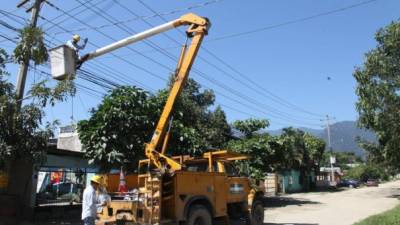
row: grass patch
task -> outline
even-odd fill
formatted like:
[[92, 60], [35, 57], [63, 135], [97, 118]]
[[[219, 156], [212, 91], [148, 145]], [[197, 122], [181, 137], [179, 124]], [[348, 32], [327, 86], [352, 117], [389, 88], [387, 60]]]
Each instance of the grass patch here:
[[388, 211], [384, 212], [383, 213], [371, 216], [361, 221], [354, 224], [352, 225], [400, 225], [400, 205], [399, 205], [394, 208]]

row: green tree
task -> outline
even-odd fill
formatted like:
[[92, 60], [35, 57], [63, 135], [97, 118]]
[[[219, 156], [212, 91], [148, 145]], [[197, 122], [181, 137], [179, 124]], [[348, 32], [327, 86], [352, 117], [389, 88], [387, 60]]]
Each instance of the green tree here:
[[231, 140], [228, 145], [228, 149], [248, 155], [252, 158], [247, 162], [241, 162], [248, 164], [251, 176], [256, 179], [263, 179], [266, 172], [270, 172], [291, 169], [298, 169], [306, 175], [313, 169], [317, 169], [325, 148], [325, 142], [322, 140], [300, 130], [291, 128], [284, 128], [281, 135], [275, 137], [271, 136], [267, 133], [260, 133], [260, 130], [264, 129], [269, 123], [265, 120], [248, 119], [243, 121], [235, 121], [232, 126], [246, 134], [238, 140]]
[[326, 145], [326, 143], [320, 138], [318, 138], [308, 133], [304, 133], [303, 137], [305, 143], [305, 147], [309, 156], [310, 161], [309, 163], [311, 167], [313, 165], [319, 167], [323, 158], [324, 153]]
[[290, 128], [284, 128], [282, 133], [279, 138], [282, 147], [281, 151], [283, 155], [284, 159], [284, 168], [291, 169], [298, 169], [309, 160], [309, 156], [306, 153], [306, 149], [304, 139], [303, 137], [304, 133], [303, 131], [289, 127]]
[[400, 153], [397, 148], [400, 144], [400, 108], [400, 33], [400, 22], [393, 22], [378, 31], [375, 36], [377, 42], [377, 46], [366, 54], [364, 65], [356, 69], [353, 75], [357, 82], [356, 92], [358, 99], [356, 106], [359, 113], [359, 125], [365, 128], [374, 130], [378, 140], [377, 144], [365, 142], [361, 142], [361, 146], [368, 151], [369, 157], [377, 162], [385, 162], [398, 170], [400, 166]]
[[267, 120], [249, 119], [241, 121], [235, 121], [232, 126], [246, 135], [238, 140], [231, 140], [228, 144], [227, 149], [250, 156], [251, 158], [250, 160], [238, 162], [239, 166], [242, 168], [248, 168], [248, 171], [242, 171], [244, 172], [248, 172], [251, 177], [257, 180], [264, 179], [265, 173], [273, 171], [274, 154], [274, 150], [272, 147], [274, 139], [273, 137], [266, 133], [262, 134], [256, 133], [259, 131], [267, 127], [269, 123]]
[[354, 152], [335, 152], [329, 153], [331, 152], [325, 152], [322, 158], [321, 165], [326, 167], [330, 166], [330, 157], [333, 153], [333, 155], [336, 159], [336, 163], [334, 165], [341, 168], [342, 170], [346, 170], [349, 169], [349, 165], [348, 167], [347, 164], [362, 164], [363, 162], [362, 158], [358, 156], [356, 156]]
[[[52, 130], [58, 122], [43, 124], [42, 121], [45, 115], [43, 109], [49, 104], [53, 105], [58, 101], [63, 101], [69, 96], [75, 93], [74, 84], [69, 80], [60, 82], [54, 87], [47, 87], [47, 79], [32, 85], [32, 86], [24, 100], [28, 102], [19, 111], [15, 98], [16, 94], [13, 86], [8, 80], [9, 73], [5, 69], [5, 62], [9, 61], [8, 54], [2, 49], [0, 49], [0, 167], [3, 167], [6, 161], [11, 165], [16, 160], [22, 159], [31, 162], [35, 162], [44, 158], [47, 147], [48, 140], [53, 134]], [[18, 63], [26, 60], [29, 55], [33, 62], [38, 65], [46, 62], [48, 58], [47, 50], [44, 45], [43, 38], [43, 32], [38, 28], [26, 27], [20, 31], [20, 41], [17, 45], [14, 51], [14, 58]], [[35, 101], [27, 101], [30, 99], [35, 99]]]
[[[78, 129], [81, 141], [86, 151], [86, 156], [93, 162], [100, 164], [105, 171], [124, 164], [129, 170], [136, 170], [136, 162], [144, 157], [144, 144], [150, 140], [169, 93], [166, 88], [153, 95], [135, 87], [121, 87], [112, 91], [92, 113], [91, 118], [79, 122]], [[210, 147], [222, 147], [230, 137], [230, 128], [227, 124], [225, 114], [219, 106], [213, 111], [208, 108], [214, 104], [215, 96], [211, 90], [200, 91], [200, 85], [190, 78], [175, 105], [173, 112], [173, 120], [167, 154], [175, 155], [184, 154], [199, 154]]]
[[113, 90], [108, 96], [106, 96], [96, 110], [93, 110], [90, 119], [79, 121], [78, 126], [79, 136], [86, 153], [86, 157], [89, 158], [89, 163], [95, 162], [101, 165], [102, 169], [106, 171], [116, 166], [123, 165], [129, 166], [128, 162], [135, 162], [144, 157], [144, 143], [150, 139], [155, 122], [157, 111], [157, 105], [150, 100], [150, 94], [137, 87], [121, 87]]
[[233, 123], [233, 127], [243, 133], [246, 137], [250, 137], [254, 135], [255, 132], [265, 128], [269, 126], [269, 124], [268, 120], [250, 119], [246, 119], [248, 120], [238, 120]]
[[280, 154], [282, 154], [283, 162], [284, 162], [283, 167], [278, 168], [282, 170], [289, 169], [296, 169], [300, 171], [300, 181], [305, 189], [311, 188], [309, 181], [309, 177], [312, 171], [319, 171], [319, 164], [322, 158], [325, 147], [324, 141], [309, 134], [308, 134], [301, 130], [288, 127], [290, 128], [284, 128], [280, 138], [281, 149]]
[[[68, 81], [58, 83], [54, 89], [47, 86], [45, 81], [42, 81], [32, 87], [24, 99], [18, 101], [24, 101], [24, 105], [19, 104], [15, 98], [16, 94], [14, 90], [14, 86], [8, 80], [9, 73], [5, 72], [5, 62], [10, 61], [5, 51], [0, 48], [0, 169], [4, 169], [11, 179], [9, 179], [7, 194], [16, 195], [21, 203], [18, 208], [22, 209], [27, 208], [31, 209], [30, 202], [31, 196], [28, 190], [32, 190], [31, 183], [33, 169], [33, 165], [43, 160], [46, 153], [48, 140], [53, 134], [53, 129], [57, 122], [49, 123], [44, 124], [42, 120], [45, 115], [43, 109], [49, 104], [54, 105], [56, 101], [63, 101], [75, 91], [74, 86], [72, 82]], [[20, 36], [20, 41], [17, 45], [14, 51], [14, 58], [16, 62], [20, 63], [31, 58], [36, 66], [47, 62], [48, 55], [43, 40], [43, 33], [39, 28], [29, 28], [21, 29]]]
[[361, 164], [361, 165], [351, 168], [348, 170], [345, 176], [347, 178], [356, 179], [365, 182], [369, 179], [377, 179], [388, 180], [389, 178], [389, 174], [385, 172], [384, 168], [378, 165], [374, 164]]
[[14, 50], [14, 57], [17, 62], [21, 63], [31, 58], [35, 64], [38, 65], [42, 64], [46, 62], [48, 58], [48, 54], [44, 42], [43, 36], [44, 34], [41, 28], [28, 26], [20, 30], [20, 35], [19, 33], [20, 40], [15, 49]]
[[[229, 124], [227, 122], [225, 112], [218, 106], [213, 110], [209, 109], [215, 104], [215, 95], [213, 91], [209, 89], [202, 90], [200, 84], [193, 79], [189, 78], [187, 81], [183, 90], [176, 102], [173, 113], [174, 119], [168, 151], [169, 154], [178, 155], [183, 154], [198, 155], [208, 149], [215, 148], [220, 148], [224, 147], [231, 137], [231, 132]], [[155, 97], [157, 102], [159, 102], [159, 108], [163, 109], [168, 93], [167, 88], [159, 92]], [[169, 85], [171, 87], [173, 81], [172, 76]]]

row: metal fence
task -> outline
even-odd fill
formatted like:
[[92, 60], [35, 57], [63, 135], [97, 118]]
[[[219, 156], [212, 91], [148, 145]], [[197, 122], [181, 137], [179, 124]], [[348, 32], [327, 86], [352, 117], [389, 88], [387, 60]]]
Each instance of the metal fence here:
[[86, 168], [54, 168], [44, 167], [39, 169], [38, 174], [38, 179], [36, 190], [36, 206], [61, 205], [69, 205], [80, 204], [82, 200], [82, 194], [88, 180], [95, 172]]

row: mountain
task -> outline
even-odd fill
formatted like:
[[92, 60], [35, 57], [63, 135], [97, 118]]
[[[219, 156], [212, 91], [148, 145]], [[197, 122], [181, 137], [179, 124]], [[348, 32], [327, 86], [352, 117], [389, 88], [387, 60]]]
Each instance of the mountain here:
[[[331, 143], [333, 151], [340, 152], [353, 152], [359, 156], [363, 156], [365, 152], [358, 146], [356, 139], [358, 137], [365, 140], [373, 142], [377, 140], [373, 132], [363, 129], [358, 128], [355, 121], [343, 121], [335, 123], [330, 126], [331, 138]], [[319, 137], [323, 139], [328, 143], [327, 138], [327, 129], [314, 129], [301, 127], [300, 129], [313, 135]], [[282, 129], [278, 130], [266, 131], [272, 135], [279, 135], [282, 133]], [[327, 148], [328, 151], [328, 145]]]

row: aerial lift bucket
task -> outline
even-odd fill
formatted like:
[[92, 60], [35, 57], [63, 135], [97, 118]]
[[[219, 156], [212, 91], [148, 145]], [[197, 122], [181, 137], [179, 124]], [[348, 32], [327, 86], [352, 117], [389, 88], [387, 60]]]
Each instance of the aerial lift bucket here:
[[51, 70], [52, 78], [58, 80], [72, 79], [75, 77], [76, 71], [76, 54], [74, 50], [69, 47], [65, 45], [61, 45], [52, 49], [50, 49], [50, 58]]

